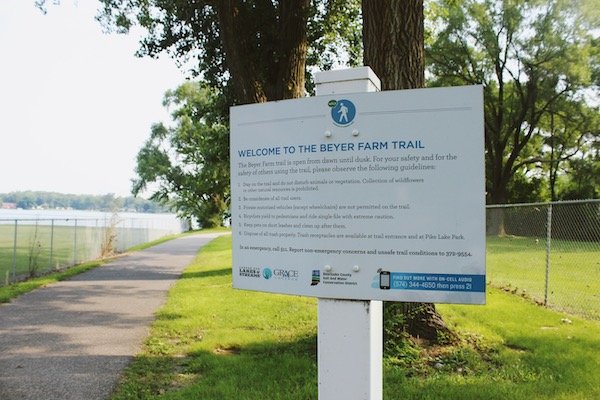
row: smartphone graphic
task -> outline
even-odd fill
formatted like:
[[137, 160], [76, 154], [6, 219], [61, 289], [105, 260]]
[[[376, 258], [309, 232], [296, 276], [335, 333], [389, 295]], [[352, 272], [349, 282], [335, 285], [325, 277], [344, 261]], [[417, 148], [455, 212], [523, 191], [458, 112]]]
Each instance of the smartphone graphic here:
[[380, 289], [389, 290], [390, 288], [390, 272], [388, 271], [381, 271], [380, 274]]

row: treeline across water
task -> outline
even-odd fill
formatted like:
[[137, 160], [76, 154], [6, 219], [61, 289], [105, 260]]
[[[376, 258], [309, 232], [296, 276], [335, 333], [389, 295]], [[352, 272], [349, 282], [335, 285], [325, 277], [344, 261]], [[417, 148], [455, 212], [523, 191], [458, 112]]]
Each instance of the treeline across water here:
[[63, 209], [86, 210], [109, 211], [130, 211], [150, 213], [169, 212], [169, 208], [158, 204], [152, 201], [131, 196], [127, 197], [118, 197], [113, 194], [99, 195], [86, 195], [66, 194], [53, 192], [33, 191], [18, 191], [20, 192], [0, 193], [0, 206], [4, 208], [37, 209]]

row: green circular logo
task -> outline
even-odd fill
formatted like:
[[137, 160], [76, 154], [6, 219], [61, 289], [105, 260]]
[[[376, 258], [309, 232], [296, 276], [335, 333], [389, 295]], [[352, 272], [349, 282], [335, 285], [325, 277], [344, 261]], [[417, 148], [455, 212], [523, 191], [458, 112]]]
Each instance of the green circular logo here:
[[269, 268], [264, 268], [262, 272], [263, 277], [268, 280], [269, 279], [272, 277], [273, 273], [271, 269]]

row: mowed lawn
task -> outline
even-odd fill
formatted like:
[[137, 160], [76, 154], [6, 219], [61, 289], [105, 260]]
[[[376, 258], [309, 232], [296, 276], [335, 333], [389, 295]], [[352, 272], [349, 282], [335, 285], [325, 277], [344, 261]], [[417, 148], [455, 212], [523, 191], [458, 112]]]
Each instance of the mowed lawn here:
[[[600, 243], [557, 240], [552, 240], [549, 264], [548, 295], [548, 305], [556, 309], [579, 314], [596, 319], [600, 319]], [[540, 238], [505, 236], [507, 237], [487, 237], [487, 280], [496, 286], [525, 295], [540, 303], [545, 301], [546, 257], [546, 244], [544, 239]]]
[[[310, 298], [276, 295], [235, 290], [231, 289], [231, 237], [222, 237], [207, 245], [170, 291], [168, 302], [159, 313], [143, 350], [128, 369], [112, 399], [265, 399], [298, 400], [317, 399], [316, 322], [316, 301]], [[598, 367], [600, 363], [600, 323], [571, 316], [538, 306], [529, 300], [497, 289], [490, 289], [486, 306], [442, 305], [438, 306], [446, 321], [462, 334], [464, 340], [456, 346], [432, 347], [408, 346], [406, 351], [386, 356], [384, 363], [384, 399], [600, 399]]]

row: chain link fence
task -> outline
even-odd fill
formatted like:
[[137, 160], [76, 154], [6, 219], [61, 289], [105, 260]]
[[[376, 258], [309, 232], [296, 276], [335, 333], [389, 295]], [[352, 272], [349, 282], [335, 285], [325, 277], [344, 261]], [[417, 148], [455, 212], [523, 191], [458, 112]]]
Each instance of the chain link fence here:
[[531, 299], [539, 304], [594, 319], [600, 319], [600, 200], [576, 201], [494, 206], [488, 206], [486, 215], [487, 237], [487, 272], [488, 280], [492, 285]]
[[173, 218], [172, 223], [144, 218], [132, 218], [122, 219], [115, 215], [102, 218], [70, 218], [0, 219], [0, 286], [5, 285], [68, 267], [83, 262], [102, 258], [113, 253], [122, 252], [131, 247], [157, 239], [166, 235], [182, 232], [186, 227]]
[[[531, 299], [539, 304], [600, 320], [600, 200], [488, 206], [486, 215], [487, 237], [487, 277], [490, 284]], [[181, 226], [177, 229], [146, 219], [122, 219], [115, 216], [99, 219], [0, 219], [0, 286], [6, 284], [102, 257], [109, 247], [118, 252], [133, 246], [153, 240], [168, 234], [180, 232], [186, 228]]]

